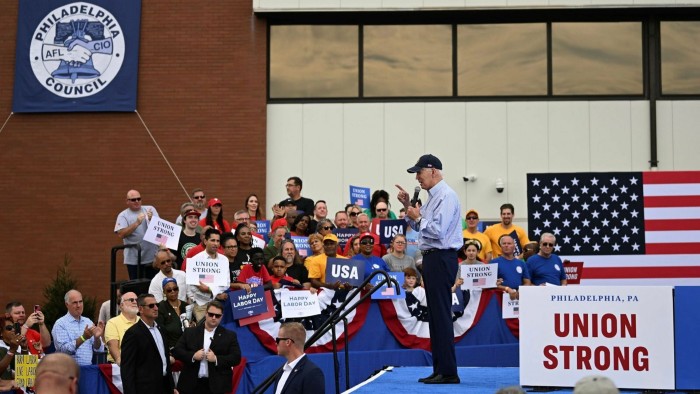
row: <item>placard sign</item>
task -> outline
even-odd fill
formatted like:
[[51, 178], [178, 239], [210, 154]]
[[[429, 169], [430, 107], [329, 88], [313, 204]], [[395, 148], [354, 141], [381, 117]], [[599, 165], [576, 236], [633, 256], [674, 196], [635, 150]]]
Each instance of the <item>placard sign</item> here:
[[194, 284], [197, 285], [201, 282], [210, 285], [224, 286], [228, 287], [230, 283], [229, 268], [227, 259], [211, 259], [207, 258], [205, 253], [201, 253], [187, 260], [186, 273], [186, 283], [190, 285]]
[[182, 228], [178, 225], [162, 219], [160, 217], [154, 216], [148, 225], [148, 228], [144, 236], [145, 241], [158, 245], [164, 244], [168, 249], [177, 250], [178, 248], [179, 238], [182, 231]]
[[498, 267], [498, 263], [490, 264], [483, 264], [480, 263], [476, 264], [460, 264], [460, 274], [464, 282], [461, 286], [461, 289], [468, 290], [475, 288], [492, 288], [496, 286]]
[[351, 203], [359, 206], [362, 208], [370, 208], [370, 189], [363, 187], [350, 185], [349, 187], [350, 201]]
[[332, 231], [338, 237], [339, 243], [339, 248], [344, 249], [349, 239], [359, 232], [359, 229], [355, 228], [347, 228], [343, 229], [337, 228]]
[[579, 285], [582, 277], [583, 269], [584, 262], [564, 262], [563, 264], [566, 275], [567, 281], [567, 285]]
[[281, 304], [282, 318], [298, 318], [319, 315], [321, 312], [317, 294], [313, 294], [308, 290], [291, 291], [287, 289], [283, 289], [281, 292]]
[[326, 268], [326, 283], [334, 283], [339, 280], [342, 283], [348, 283], [353, 286], [360, 286], [364, 280], [364, 261], [350, 259], [328, 258]]
[[674, 362], [674, 339], [673, 286], [520, 286], [520, 384], [524, 386], [550, 386], [573, 387], [580, 378], [590, 375], [604, 375], [613, 380], [619, 388], [662, 390], [673, 390], [675, 385]]
[[505, 319], [519, 318], [519, 299], [511, 299], [510, 294], [504, 292], [502, 295], [502, 318]]
[[262, 286], [256, 286], [251, 288], [251, 292], [249, 293], [245, 290], [241, 290], [233, 291], [229, 293], [230, 302], [232, 309], [234, 319], [248, 318], [257, 315], [262, 314], [268, 311], [265, 299], [265, 291]]
[[291, 236], [291, 240], [292, 240], [298, 252], [301, 257], [306, 257], [311, 255], [310, 246], [309, 247], [308, 237], [302, 236]]
[[[398, 292], [395, 285], [392, 281], [392, 285], [390, 288], [386, 283], [378, 290], [372, 294], [371, 299], [406, 299], [406, 292], [403, 288]], [[398, 285], [402, 286], [404, 282], [404, 272], [388, 272], [389, 276], [397, 281]], [[381, 281], [385, 279], [384, 275], [379, 274], [374, 277], [371, 282], [373, 286], [377, 286]]]
[[269, 234], [271, 230], [271, 224], [269, 220], [256, 220], [255, 223], [257, 226], [257, 233], [263, 236], [264, 239], [266, 243], [269, 241]]
[[36, 369], [38, 362], [38, 357], [35, 355], [23, 355], [17, 354], [15, 357], [15, 382], [18, 387], [33, 387], [36, 374]]
[[405, 234], [407, 225], [406, 221], [401, 219], [396, 220], [379, 220], [379, 228], [380, 244], [390, 244], [393, 237], [399, 234]]

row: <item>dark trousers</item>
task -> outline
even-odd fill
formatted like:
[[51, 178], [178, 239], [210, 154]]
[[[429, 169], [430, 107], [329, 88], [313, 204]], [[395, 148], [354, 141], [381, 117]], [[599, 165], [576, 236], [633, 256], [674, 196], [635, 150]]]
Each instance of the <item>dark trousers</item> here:
[[[153, 268], [152, 264], [142, 264], [142, 278], [152, 279], [160, 271]], [[126, 265], [128, 271], [129, 279], [131, 280], [136, 279], [140, 279], [137, 277], [138, 273], [138, 265]]]
[[209, 378], [200, 378], [197, 380], [196, 393], [199, 394], [212, 394], [209, 383]]
[[450, 250], [437, 250], [423, 256], [423, 276], [425, 283], [426, 294], [429, 311], [429, 324], [434, 373], [444, 375], [457, 375], [452, 314], [452, 297], [451, 288], [454, 284], [457, 273], [458, 263], [456, 251]]

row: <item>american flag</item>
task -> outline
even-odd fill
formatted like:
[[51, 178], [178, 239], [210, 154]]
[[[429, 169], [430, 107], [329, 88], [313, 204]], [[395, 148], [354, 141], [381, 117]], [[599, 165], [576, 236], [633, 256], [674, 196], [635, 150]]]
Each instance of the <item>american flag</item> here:
[[472, 286], [483, 286], [487, 283], [485, 283], [485, 278], [480, 278], [478, 279], [472, 279]]
[[528, 225], [530, 238], [537, 240], [543, 232], [551, 232], [557, 237], [556, 254], [574, 261], [584, 261], [582, 284], [613, 284], [610, 279], [616, 284], [700, 284], [700, 171], [680, 172], [551, 173], [527, 175]]
[[168, 237], [162, 234], [157, 234], [155, 238], [155, 240], [161, 244], [166, 244], [168, 240]]
[[204, 283], [213, 283], [214, 281], [214, 275], [210, 274], [199, 274], [199, 280]]

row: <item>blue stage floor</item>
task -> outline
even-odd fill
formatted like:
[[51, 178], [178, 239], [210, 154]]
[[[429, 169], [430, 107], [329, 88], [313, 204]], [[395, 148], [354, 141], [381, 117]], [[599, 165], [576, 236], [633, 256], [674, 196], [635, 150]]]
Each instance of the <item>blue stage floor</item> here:
[[[493, 394], [501, 388], [519, 385], [519, 368], [507, 367], [492, 367], [488, 368], [478, 367], [462, 367], [458, 368], [461, 384], [439, 385], [425, 385], [416, 381], [420, 378], [432, 374], [432, 367], [396, 367], [392, 369], [381, 372], [364, 382], [345, 392], [355, 394], [376, 393], [380, 392], [384, 393], [429, 390], [431, 394], [463, 393], [467, 392], [471, 394]], [[551, 393], [572, 393], [572, 388], [555, 388]], [[640, 393], [639, 391], [621, 390], [622, 393]], [[533, 389], [525, 387], [526, 392]]]

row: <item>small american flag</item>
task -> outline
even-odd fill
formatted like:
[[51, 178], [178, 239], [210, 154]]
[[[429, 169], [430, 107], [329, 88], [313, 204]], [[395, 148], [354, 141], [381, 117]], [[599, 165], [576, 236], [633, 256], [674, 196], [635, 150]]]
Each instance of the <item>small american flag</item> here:
[[166, 244], [168, 240], [168, 237], [162, 234], [157, 234], [155, 238], [156, 241], [162, 244]]
[[484, 286], [486, 283], [485, 278], [479, 278], [477, 279], [472, 279], [472, 285], [475, 286]]
[[355, 202], [355, 204], [361, 207], [365, 206], [364, 205], [364, 199], [357, 199]]
[[381, 294], [382, 295], [387, 296], [391, 296], [395, 295], [395, 291], [393, 287], [391, 288], [388, 287], [382, 291]]
[[200, 274], [199, 276], [199, 280], [205, 283], [213, 283], [214, 281], [214, 275], [210, 274]]
[[513, 309], [513, 311], [515, 314], [519, 314], [519, 306], [515, 306]]

